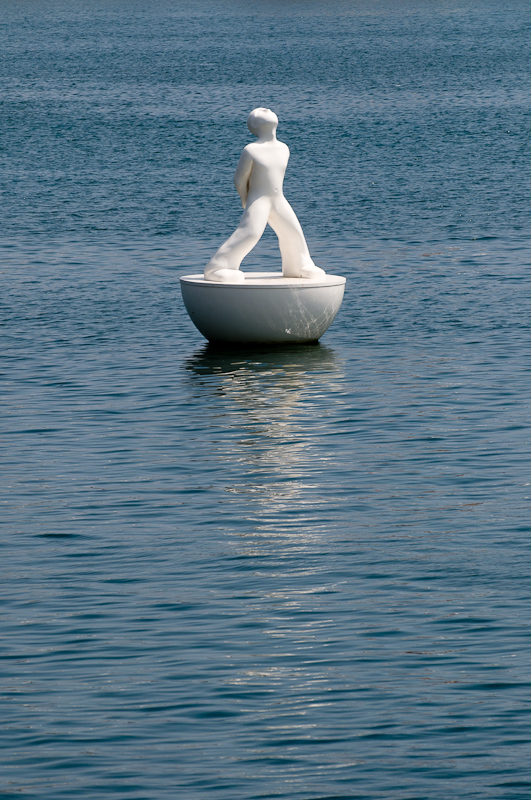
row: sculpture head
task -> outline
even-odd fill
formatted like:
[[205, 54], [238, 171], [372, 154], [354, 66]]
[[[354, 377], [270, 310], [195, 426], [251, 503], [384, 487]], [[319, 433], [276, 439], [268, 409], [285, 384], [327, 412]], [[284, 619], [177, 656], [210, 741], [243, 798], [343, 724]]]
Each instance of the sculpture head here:
[[264, 136], [268, 137], [274, 134], [278, 125], [278, 118], [274, 112], [269, 109], [260, 107], [253, 110], [249, 115], [247, 121], [248, 128], [255, 136], [260, 137]]

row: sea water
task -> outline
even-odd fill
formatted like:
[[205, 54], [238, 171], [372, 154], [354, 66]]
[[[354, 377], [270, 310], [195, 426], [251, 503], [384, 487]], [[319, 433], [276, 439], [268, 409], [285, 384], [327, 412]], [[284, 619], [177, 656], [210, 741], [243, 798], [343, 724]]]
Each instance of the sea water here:
[[[530, 456], [530, 233], [531, 8], [518, 0], [385, 0], [246, 2], [4, 0], [0, 10], [0, 225], [2, 408], [1, 594], [2, 598], [1, 797], [55, 799], [120, 797], [135, 800], [322, 800], [332, 798], [375, 800], [524, 799], [531, 797]], [[179, 275], [198, 272], [237, 224], [241, 211], [231, 178], [241, 150], [250, 139], [244, 120], [259, 104], [274, 108], [280, 119], [279, 136], [293, 151], [284, 188], [299, 217], [317, 264], [348, 279], [344, 307], [319, 345], [245, 351], [209, 347], [187, 317], [179, 294]], [[276, 240], [270, 232], [244, 263], [244, 269], [279, 269]]]

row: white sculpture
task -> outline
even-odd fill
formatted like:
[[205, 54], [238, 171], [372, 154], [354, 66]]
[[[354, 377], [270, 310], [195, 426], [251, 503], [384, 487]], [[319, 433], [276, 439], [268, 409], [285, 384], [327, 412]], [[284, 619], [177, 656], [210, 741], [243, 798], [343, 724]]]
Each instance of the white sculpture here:
[[227, 283], [242, 283], [246, 279], [239, 268], [242, 261], [260, 239], [268, 223], [278, 236], [282, 262], [282, 275], [286, 278], [322, 279], [325, 275], [324, 271], [316, 266], [311, 258], [301, 226], [295, 213], [283, 194], [283, 181], [290, 154], [287, 145], [277, 140], [276, 135], [278, 119], [274, 112], [265, 108], [256, 108], [248, 117], [247, 124], [251, 132], [257, 137], [257, 141], [249, 144], [243, 150], [234, 177], [235, 186], [240, 196], [244, 212], [236, 230], [220, 248], [206, 266], [204, 273], [204, 280]]
[[[201, 274], [184, 275], [180, 278], [183, 300], [192, 322], [209, 341], [242, 345], [311, 343], [318, 341], [332, 323], [341, 305], [345, 287], [345, 277], [327, 274], [312, 261], [301, 227], [293, 210], [283, 195], [283, 180], [289, 157], [289, 148], [276, 139], [277, 117], [270, 109], [257, 108], [248, 117], [248, 127], [258, 140], [245, 147], [236, 170], [234, 181], [245, 210], [237, 229], [219, 249]], [[282, 272], [240, 272], [240, 263], [259, 241], [268, 223], [278, 236], [282, 260]]]

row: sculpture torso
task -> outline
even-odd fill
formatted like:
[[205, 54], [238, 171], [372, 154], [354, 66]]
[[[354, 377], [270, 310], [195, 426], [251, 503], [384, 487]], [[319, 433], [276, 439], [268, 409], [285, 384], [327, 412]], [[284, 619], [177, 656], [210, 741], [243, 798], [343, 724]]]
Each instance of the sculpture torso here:
[[248, 182], [248, 191], [247, 202], [251, 202], [258, 197], [263, 196], [275, 197], [283, 195], [283, 182], [289, 158], [289, 148], [282, 142], [276, 140], [272, 142], [257, 142], [247, 145], [245, 149], [252, 160], [251, 173]]

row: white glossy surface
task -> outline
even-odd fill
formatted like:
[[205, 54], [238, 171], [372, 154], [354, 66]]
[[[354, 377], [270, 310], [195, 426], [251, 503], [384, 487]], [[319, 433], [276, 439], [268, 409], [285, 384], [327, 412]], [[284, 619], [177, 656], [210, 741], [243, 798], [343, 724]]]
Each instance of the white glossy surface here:
[[298, 343], [316, 341], [324, 334], [336, 316], [343, 298], [345, 283], [345, 277], [324, 274], [320, 279], [286, 278], [280, 273], [246, 273], [242, 282], [234, 283], [206, 281], [202, 275], [190, 275], [181, 277], [181, 288], [184, 302], [190, 317], [200, 332], [210, 341], [219, 341], [243, 343]]
[[295, 213], [283, 193], [283, 181], [290, 153], [286, 144], [276, 140], [278, 118], [270, 109], [258, 108], [252, 111], [247, 121], [250, 130], [258, 139], [244, 148], [235, 173], [234, 182], [240, 197], [244, 211], [237, 229], [218, 250], [205, 268], [204, 274], [205, 280], [220, 282], [241, 282], [245, 279], [239, 269], [242, 261], [260, 239], [268, 223], [277, 234], [282, 260], [282, 272], [284, 276], [311, 279], [321, 277], [326, 273], [315, 265], [311, 258], [301, 226]]

